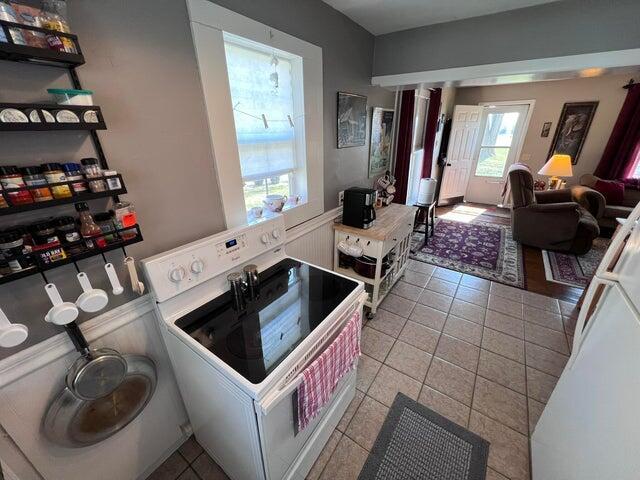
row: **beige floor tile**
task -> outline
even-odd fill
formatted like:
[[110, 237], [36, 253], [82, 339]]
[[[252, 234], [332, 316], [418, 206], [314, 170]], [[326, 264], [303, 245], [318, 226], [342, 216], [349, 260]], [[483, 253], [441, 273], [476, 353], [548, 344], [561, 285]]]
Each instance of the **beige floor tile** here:
[[474, 392], [472, 408], [505, 425], [516, 430], [525, 435], [528, 434], [527, 401], [525, 396], [491, 381], [485, 379], [481, 377], [477, 377]]
[[528, 403], [529, 425], [529, 434], [532, 435], [536, 425], [546, 405], [531, 398], [528, 398]]
[[480, 348], [471, 344], [458, 339], [454, 337], [443, 334], [440, 338], [435, 354], [435, 356], [475, 373], [477, 368]]
[[487, 440], [490, 444], [488, 464], [491, 468], [513, 480], [529, 480], [529, 450], [527, 437], [478, 412], [471, 410], [469, 429]]
[[526, 342], [526, 365], [554, 376], [559, 377], [564, 369], [569, 357], [556, 352], [534, 344]]
[[478, 375], [523, 394], [526, 394], [526, 381], [525, 366], [519, 363], [483, 349], [481, 349], [478, 370]]
[[341, 419], [335, 429], [340, 432], [344, 432], [347, 428], [352, 419], [361, 403], [365, 395], [362, 391], [356, 389], [355, 395], [346, 410]]
[[382, 363], [364, 354], [360, 358], [358, 364], [357, 373], [356, 388], [361, 391], [366, 393], [376, 376], [382, 364]]
[[568, 335], [574, 335], [576, 327], [577, 321], [578, 316], [563, 316], [563, 322], [565, 333]]
[[202, 480], [229, 480], [229, 478], [219, 465], [204, 452], [193, 462], [191, 466]]
[[447, 281], [455, 283], [459, 283], [462, 277], [462, 273], [442, 267], [437, 267], [433, 275], [434, 277], [443, 279]]
[[525, 340], [530, 342], [553, 350], [566, 355], [569, 353], [567, 340], [565, 334], [561, 332], [527, 322], [525, 322]]
[[392, 293], [413, 301], [417, 301], [418, 298], [422, 292], [423, 288], [401, 280], [394, 285], [392, 289]]
[[411, 259], [407, 260], [407, 269], [413, 271], [431, 276], [436, 268], [434, 265], [429, 264]]
[[445, 333], [477, 346], [480, 346], [482, 337], [483, 325], [463, 319], [450, 314], [447, 318], [443, 331]]
[[482, 339], [482, 348], [501, 355], [510, 359], [524, 364], [525, 362], [524, 340], [485, 327]]
[[461, 279], [460, 284], [461, 285], [475, 289], [483, 292], [488, 293], [490, 289], [491, 282], [488, 280], [473, 276], [472, 275], [464, 274]]
[[422, 304], [417, 304], [410, 316], [409, 319], [415, 322], [433, 329], [436, 330], [441, 331], [445, 323], [447, 317], [446, 313]]
[[406, 318], [400, 316], [383, 309], [379, 309], [373, 318], [368, 321], [367, 326], [393, 337], [397, 338], [406, 322]]
[[456, 316], [479, 324], [483, 324], [485, 315], [486, 309], [477, 305], [465, 302], [455, 298], [451, 306], [450, 313]]
[[426, 285], [426, 289], [442, 294], [454, 297], [459, 284], [455, 283], [449, 282], [440, 278], [432, 277]]
[[572, 335], [567, 335], [567, 340], [570, 353], [573, 349], [574, 336]]
[[368, 456], [368, 452], [344, 434], [340, 439], [335, 449], [320, 478], [324, 480], [357, 480], [361, 470]]
[[526, 370], [527, 374], [527, 395], [532, 398], [546, 404], [558, 380], [558, 378], [534, 369], [528, 366]]
[[491, 294], [489, 298], [488, 307], [489, 309], [493, 310], [521, 319], [523, 318], [523, 311], [522, 304], [516, 301], [511, 300], [503, 297]]
[[393, 337], [366, 326], [362, 329], [361, 344], [361, 349], [363, 353], [372, 357], [379, 361], [384, 361], [395, 340]]
[[398, 339], [429, 353], [434, 353], [440, 334], [440, 332], [424, 326], [409, 320], [403, 329]]
[[559, 305], [561, 314], [566, 317], [577, 317], [579, 313], [579, 309], [578, 309], [576, 304], [571, 302], [560, 300]]
[[490, 468], [487, 468], [486, 476], [486, 480], [509, 480], [509, 479], [496, 471]]
[[491, 282], [491, 286], [490, 293], [494, 295], [509, 299], [518, 302], [522, 302], [522, 294], [523, 290], [515, 287], [495, 282]]
[[198, 443], [194, 436], [192, 436], [180, 446], [178, 450], [185, 460], [190, 463], [194, 461], [203, 451], [203, 447]]
[[372, 449], [374, 443], [389, 411], [389, 407], [384, 405], [370, 397], [366, 396], [361, 403], [353, 419], [349, 425], [345, 433], [346, 435], [368, 451]]
[[385, 298], [380, 305], [380, 308], [384, 309], [390, 312], [406, 318], [409, 316], [415, 305], [415, 301], [410, 300], [399, 296], [392, 293], [389, 293]]
[[324, 469], [329, 461], [339, 442], [343, 434], [336, 430], [334, 430], [321, 452], [306, 478], [306, 480], [318, 480]]
[[367, 394], [384, 405], [391, 406], [398, 392], [400, 392], [413, 399], [416, 400], [420, 391], [421, 383], [410, 377], [383, 364]]
[[176, 480], [200, 480], [200, 478], [190, 466], [189, 468], [182, 473]]
[[524, 321], [508, 315], [492, 310], [487, 310], [485, 318], [485, 326], [497, 331], [522, 339], [524, 339]]
[[417, 272], [412, 270], [406, 269], [403, 275], [402, 279], [406, 282], [419, 287], [424, 288], [430, 277], [430, 275]]
[[447, 313], [450, 309], [453, 298], [446, 295], [443, 295], [433, 291], [425, 289], [419, 298], [418, 301], [419, 304], [425, 305], [444, 312]]
[[181, 473], [187, 469], [189, 465], [184, 458], [180, 455], [178, 451], [175, 451], [149, 476], [147, 480], [175, 480]]
[[463, 301], [477, 305], [483, 307], [483, 308], [487, 306], [488, 298], [488, 294], [474, 289], [469, 287], [459, 286], [456, 292], [455, 297]]
[[435, 390], [428, 386], [424, 385], [419, 397], [418, 402], [424, 405], [457, 424], [467, 428], [470, 410], [469, 407]]
[[392, 348], [384, 363], [397, 370], [408, 375], [422, 383], [428, 370], [432, 355], [411, 345], [398, 340]]
[[473, 373], [436, 357], [433, 357], [425, 382], [425, 384], [466, 405], [471, 406], [475, 376]]
[[524, 320], [529, 322], [562, 332], [564, 329], [561, 315], [524, 304], [523, 309]]
[[522, 302], [527, 305], [528, 305], [557, 314], [560, 314], [560, 310], [558, 300], [554, 298], [546, 296], [533, 292], [527, 291], [523, 291], [523, 295]]

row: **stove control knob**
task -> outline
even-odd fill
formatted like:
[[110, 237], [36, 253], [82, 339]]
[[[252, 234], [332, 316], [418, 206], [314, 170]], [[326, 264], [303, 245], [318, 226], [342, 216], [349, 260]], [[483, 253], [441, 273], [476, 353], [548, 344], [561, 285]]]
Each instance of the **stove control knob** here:
[[200, 259], [196, 259], [191, 263], [190, 268], [191, 272], [195, 274], [199, 274], [203, 272], [204, 270], [204, 262]]
[[169, 275], [170, 280], [175, 283], [179, 283], [180, 282], [184, 279], [186, 275], [186, 271], [185, 270], [181, 265], [170, 270]]
[[270, 241], [268, 234], [264, 233], [265, 234], [262, 234], [260, 238], [262, 243], [264, 244], [268, 244]]
[[280, 238], [280, 230], [276, 228], [272, 232], [272, 237], [277, 240], [278, 239]]

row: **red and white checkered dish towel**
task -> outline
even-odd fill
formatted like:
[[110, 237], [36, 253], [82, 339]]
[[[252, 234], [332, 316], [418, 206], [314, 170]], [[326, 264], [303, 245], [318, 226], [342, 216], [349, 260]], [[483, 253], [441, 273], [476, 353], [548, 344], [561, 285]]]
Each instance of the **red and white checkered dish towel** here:
[[302, 383], [298, 388], [298, 431], [302, 431], [315, 417], [325, 404], [329, 401], [341, 378], [354, 368], [356, 360], [360, 355], [360, 342], [362, 325], [360, 313], [356, 311], [340, 333], [324, 352], [319, 355], [302, 373], [303, 377]]

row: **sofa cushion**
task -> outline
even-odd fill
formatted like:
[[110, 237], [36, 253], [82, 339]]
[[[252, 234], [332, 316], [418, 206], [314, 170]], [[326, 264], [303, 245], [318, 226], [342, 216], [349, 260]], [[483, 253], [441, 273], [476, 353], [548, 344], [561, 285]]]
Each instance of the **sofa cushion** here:
[[625, 188], [624, 184], [619, 182], [613, 181], [602, 180], [598, 179], [595, 183], [592, 188], [601, 193], [605, 197], [607, 205], [622, 205], [624, 200]]
[[620, 205], [607, 205], [604, 210], [603, 217], [612, 218], [627, 218], [630, 214], [634, 208]]

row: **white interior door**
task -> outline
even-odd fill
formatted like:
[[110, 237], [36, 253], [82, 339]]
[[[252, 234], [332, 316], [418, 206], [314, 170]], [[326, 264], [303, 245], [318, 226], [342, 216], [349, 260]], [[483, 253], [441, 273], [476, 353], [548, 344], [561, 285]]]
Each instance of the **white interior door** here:
[[474, 153], [481, 121], [483, 107], [475, 105], [456, 105], [454, 110], [447, 157], [447, 162], [444, 172], [439, 197], [440, 201], [456, 197], [461, 197], [465, 195], [470, 172], [474, 159]]
[[488, 106], [483, 107], [481, 127], [481, 140], [477, 143], [474, 153], [473, 169], [467, 185], [465, 199], [470, 202], [494, 205], [501, 203], [502, 199], [502, 192], [505, 184], [508, 167], [515, 162], [521, 150], [525, 129], [525, 125], [529, 108], [528, 104]]

